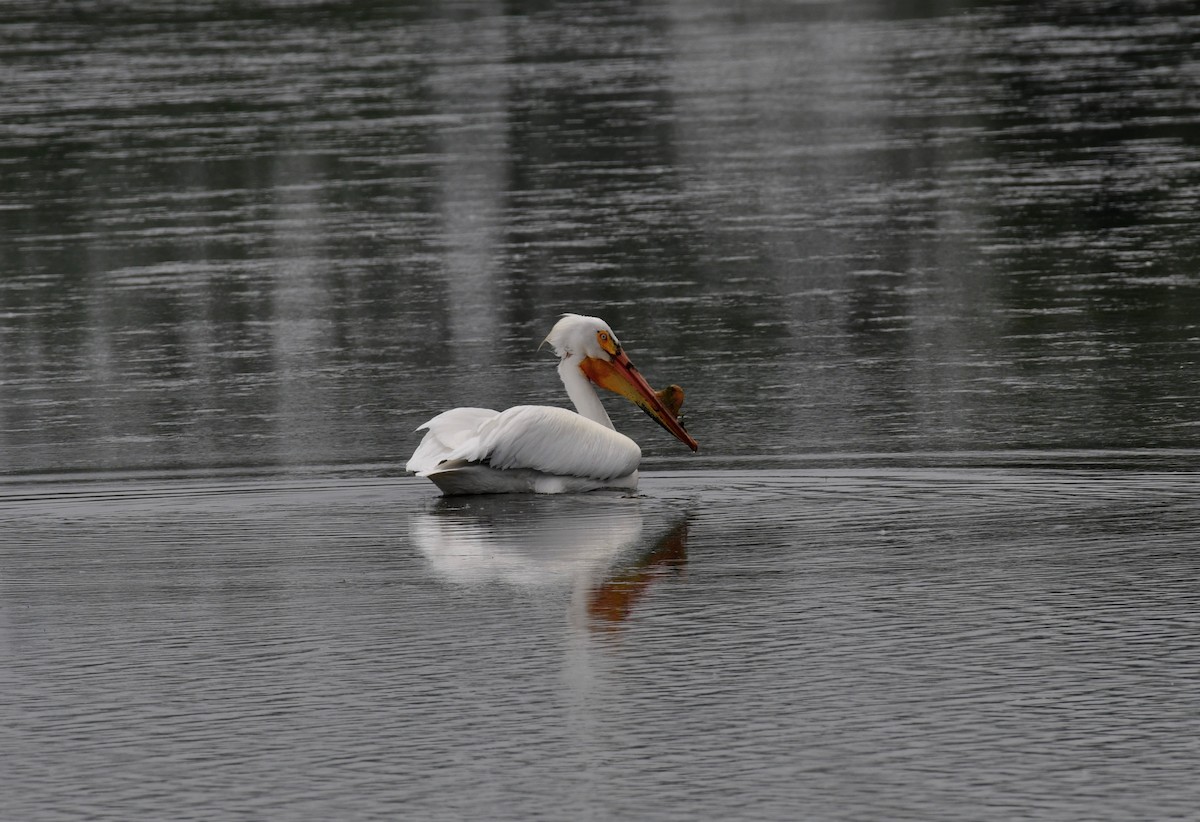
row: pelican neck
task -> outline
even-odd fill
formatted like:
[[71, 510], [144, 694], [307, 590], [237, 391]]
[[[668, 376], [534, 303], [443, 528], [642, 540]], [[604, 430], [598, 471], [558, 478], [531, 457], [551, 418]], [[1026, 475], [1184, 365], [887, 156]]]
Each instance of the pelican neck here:
[[579, 366], [583, 357], [576, 355], [569, 355], [562, 358], [558, 366], [558, 371], [568, 395], [575, 407], [577, 413], [610, 429], [615, 429], [597, 393], [590, 382], [581, 371]]

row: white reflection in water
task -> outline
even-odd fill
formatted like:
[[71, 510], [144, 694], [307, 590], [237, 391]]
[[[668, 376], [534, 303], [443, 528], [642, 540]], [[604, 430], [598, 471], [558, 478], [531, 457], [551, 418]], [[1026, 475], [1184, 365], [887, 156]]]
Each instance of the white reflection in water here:
[[560, 677], [566, 706], [564, 721], [581, 766], [577, 779], [571, 783], [571, 806], [592, 807], [599, 803], [596, 785], [605, 762], [601, 740], [606, 715], [600, 657], [606, 649], [596, 646], [596, 637], [617, 631], [658, 580], [679, 574], [687, 563], [688, 515], [643, 507], [642, 499], [594, 494], [549, 500], [541, 497], [515, 500], [510, 495], [469, 501], [443, 498], [433, 512], [414, 515], [410, 521], [410, 539], [426, 558], [433, 573], [445, 581], [470, 586], [492, 583], [535, 588], [543, 595], [558, 586], [570, 586], [569, 603]]
[[686, 565], [687, 517], [683, 514], [668, 515], [643, 509], [638, 498], [595, 494], [558, 500], [499, 498], [468, 502], [443, 499], [432, 512], [414, 515], [410, 521], [410, 538], [429, 563], [432, 572], [447, 582], [468, 585], [495, 582], [518, 586], [571, 586], [569, 617], [572, 625], [593, 628], [616, 625], [623, 621], [656, 579]]

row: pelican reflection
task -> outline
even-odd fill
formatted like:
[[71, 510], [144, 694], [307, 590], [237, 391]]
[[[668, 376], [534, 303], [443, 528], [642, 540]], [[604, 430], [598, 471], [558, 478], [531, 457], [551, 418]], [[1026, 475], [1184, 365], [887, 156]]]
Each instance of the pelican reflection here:
[[686, 545], [688, 526], [686, 518], [680, 518], [670, 529], [655, 541], [646, 543], [646, 547], [629, 563], [621, 563], [599, 584], [591, 588], [587, 601], [587, 612], [593, 626], [615, 625], [625, 620], [637, 602], [644, 596], [651, 584], [665, 574], [681, 572], [686, 564]]
[[586, 620], [591, 628], [613, 627], [624, 621], [657, 579], [680, 572], [686, 564], [687, 515], [643, 507], [641, 499], [613, 496], [597, 507], [595, 494], [584, 497], [484, 497], [440, 499], [430, 511], [415, 515], [410, 522], [410, 537], [426, 558], [434, 573], [447, 581], [460, 584], [496, 582], [520, 586], [563, 586], [572, 589], [572, 617]]

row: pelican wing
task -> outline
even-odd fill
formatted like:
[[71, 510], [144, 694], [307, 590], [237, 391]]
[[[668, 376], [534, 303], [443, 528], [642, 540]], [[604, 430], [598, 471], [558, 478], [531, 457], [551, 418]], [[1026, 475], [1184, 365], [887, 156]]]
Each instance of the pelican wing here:
[[[641, 455], [640, 448], [628, 437], [566, 409], [542, 406], [517, 406], [490, 416], [478, 415], [478, 425], [470, 435], [462, 437], [459, 428], [454, 430], [460, 444], [447, 451], [433, 467], [416, 458], [425, 448], [424, 440], [408, 468], [422, 473], [452, 464], [485, 463], [495, 470], [529, 469], [550, 474], [606, 480], [628, 475], [637, 469]], [[455, 409], [427, 423], [430, 431], [426, 439], [442, 427], [432, 425], [448, 414], [479, 409]], [[439, 433], [439, 439], [444, 443], [450, 437]]]
[[442, 413], [418, 427], [418, 431], [425, 429], [427, 433], [406, 465], [406, 470], [421, 473], [436, 469], [438, 465], [448, 459], [450, 454], [477, 435], [478, 429], [488, 420], [497, 416], [499, 412], [484, 408], [460, 407]]

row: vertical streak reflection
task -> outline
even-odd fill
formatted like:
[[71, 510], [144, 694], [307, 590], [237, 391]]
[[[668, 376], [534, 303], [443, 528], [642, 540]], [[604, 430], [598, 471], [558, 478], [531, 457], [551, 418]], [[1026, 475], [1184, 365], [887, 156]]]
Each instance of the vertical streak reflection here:
[[[501, 227], [508, 184], [508, 113], [509, 79], [506, 72], [494, 69], [505, 64], [509, 44], [503, 18], [495, 4], [490, 9], [466, 21], [452, 21], [437, 30], [442, 54], [470, 54], [472, 60], [439, 60], [429, 79], [440, 112], [435, 137], [441, 155], [436, 174], [437, 202], [441, 232], [442, 270], [449, 308], [450, 342], [459, 344], [494, 340], [501, 334], [499, 304]], [[473, 345], [473, 366], [489, 366], [494, 347]]]

